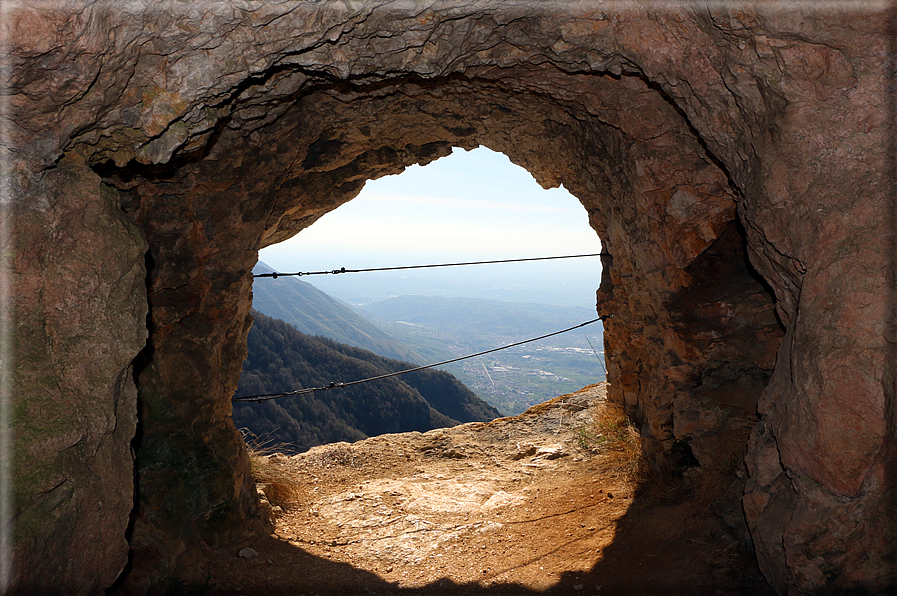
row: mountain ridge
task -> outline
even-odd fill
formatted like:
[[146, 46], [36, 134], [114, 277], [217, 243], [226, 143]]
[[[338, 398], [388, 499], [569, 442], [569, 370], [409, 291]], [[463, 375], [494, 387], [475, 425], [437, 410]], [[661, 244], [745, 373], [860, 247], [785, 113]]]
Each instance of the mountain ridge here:
[[[349, 306], [312, 285], [295, 278], [282, 276], [277, 278], [258, 278], [253, 285], [253, 309], [274, 318], [285, 321], [306, 335], [328, 337], [342, 343], [354, 345], [389, 358], [421, 364], [427, 364], [423, 356], [394, 338], [359, 314]], [[271, 267], [260, 261], [253, 269], [254, 274], [275, 272]]]
[[[303, 451], [315, 445], [341, 441], [354, 441], [386, 433], [429, 430], [475, 421], [487, 421], [502, 415], [499, 411], [482, 400], [449, 373], [433, 369], [429, 369], [323, 392], [308, 393], [259, 402], [238, 402], [234, 404], [233, 418], [236, 424], [267, 441], [290, 445], [297, 451]], [[245, 361], [236, 396], [264, 395], [363, 379], [413, 368], [415, 364], [393, 360], [321, 336], [313, 337], [301, 333], [290, 324], [254, 311], [255, 322], [248, 335], [248, 355]]]

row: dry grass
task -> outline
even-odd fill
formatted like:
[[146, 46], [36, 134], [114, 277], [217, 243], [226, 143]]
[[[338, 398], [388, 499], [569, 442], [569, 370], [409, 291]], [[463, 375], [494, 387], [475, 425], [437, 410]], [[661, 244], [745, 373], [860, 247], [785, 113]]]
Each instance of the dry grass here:
[[295, 506], [300, 496], [297, 488], [300, 479], [295, 465], [289, 456], [284, 455], [282, 451], [289, 451], [288, 446], [277, 444], [273, 445], [268, 441], [251, 433], [245, 429], [240, 429], [248, 448], [252, 472], [258, 486], [264, 493], [270, 503], [285, 509]]
[[666, 469], [658, 469], [649, 465], [643, 458], [640, 467], [637, 473], [638, 493], [641, 498], [657, 503], [678, 503], [691, 496], [691, 492], [685, 485], [680, 477]]
[[343, 466], [357, 468], [362, 466], [362, 461], [349, 444], [345, 443], [334, 443], [336, 444], [326, 445], [312, 449], [306, 456], [308, 462], [318, 467], [327, 468], [334, 466]]
[[592, 424], [576, 429], [576, 437], [580, 448], [602, 455], [607, 472], [634, 481], [638, 479], [642, 463], [639, 434], [620, 404], [605, 402], [594, 416]]
[[660, 502], [679, 502], [688, 498], [697, 508], [703, 511], [710, 511], [718, 501], [731, 498], [733, 486], [742, 481], [739, 470], [743, 468], [743, 462], [746, 450], [746, 442], [750, 432], [750, 428], [735, 431], [722, 438], [717, 447], [714, 462], [690, 469], [684, 473], [675, 473], [669, 470], [652, 468], [645, 464], [640, 471], [639, 490], [643, 497]]
[[744, 475], [739, 472], [743, 469], [751, 427], [747, 427], [732, 432], [722, 437], [715, 451], [715, 461], [702, 467], [692, 480], [692, 489], [695, 501], [704, 509], [709, 510], [716, 501], [723, 498], [735, 483]]
[[[641, 497], [658, 502], [678, 502], [689, 496], [690, 491], [685, 488], [680, 478], [668, 471], [655, 469], [648, 464], [641, 451], [640, 434], [620, 403], [606, 402], [593, 417], [593, 425], [577, 431], [577, 437], [580, 447], [603, 455], [607, 473], [622, 477], [633, 484]], [[713, 481], [708, 479], [708, 491]]]
[[642, 466], [642, 459], [639, 433], [625, 412], [621, 404], [606, 402], [594, 417], [595, 425], [598, 437], [598, 449], [606, 453], [611, 464], [618, 472], [631, 480], [635, 480]]
[[690, 486], [692, 497], [696, 504], [701, 510], [709, 511], [716, 501], [724, 497], [735, 480], [735, 466], [733, 462], [722, 462], [701, 468], [695, 476]]

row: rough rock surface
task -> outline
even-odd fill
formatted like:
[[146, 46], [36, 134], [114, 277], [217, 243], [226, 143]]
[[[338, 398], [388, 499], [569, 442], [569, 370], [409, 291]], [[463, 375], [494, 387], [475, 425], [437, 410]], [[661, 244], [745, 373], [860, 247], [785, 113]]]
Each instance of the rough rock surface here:
[[94, 594], [112, 583], [127, 562], [128, 544], [124, 536], [135, 499], [131, 445], [137, 421], [137, 392], [133, 382], [131, 361], [146, 341], [145, 241], [111, 199], [117, 192], [101, 186], [99, 177], [84, 166], [84, 162], [74, 157], [65, 159], [35, 182], [33, 201], [22, 198], [15, 215], [14, 252], [7, 252], [5, 266], [14, 270], [14, 369], [15, 405], [11, 414], [16, 456], [12, 465], [15, 533], [13, 582], [27, 592], [38, 586], [61, 586], [70, 594]]
[[[115, 581], [127, 557], [124, 533], [136, 489], [129, 543], [134, 558], [121, 590], [140, 592], [165, 577], [186, 572], [203, 546], [221, 544], [264, 526], [242, 443], [228, 415], [250, 324], [251, 268], [258, 249], [291, 236], [357, 193], [365, 181], [446, 155], [452, 146], [484, 145], [506, 153], [547, 187], [562, 183], [583, 202], [607, 252], [597, 306], [604, 322], [612, 393], [641, 424], [645, 452], [659, 467], [706, 467], [748, 451], [744, 511], [764, 574], [781, 594], [896, 586], [894, 495], [895, 291], [891, 66], [887, 7], [870, 4], [780, 5], [626, 3], [625, 9], [588, 2], [333, 0], [270, 3], [32, 2], [11, 5], [3, 28], [10, 78], [4, 91], [2, 154], [15, 246], [3, 245], [14, 294], [16, 585], [93, 593]], [[136, 481], [127, 448], [134, 437]]]

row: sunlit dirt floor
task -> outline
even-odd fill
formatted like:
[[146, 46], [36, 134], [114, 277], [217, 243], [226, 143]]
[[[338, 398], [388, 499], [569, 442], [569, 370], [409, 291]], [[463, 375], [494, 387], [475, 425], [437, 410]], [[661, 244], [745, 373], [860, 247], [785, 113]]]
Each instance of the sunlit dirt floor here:
[[281, 504], [274, 535], [217, 552], [211, 572], [212, 593], [268, 596], [292, 594], [616, 594], [772, 594], [751, 554], [702, 503], [690, 498], [659, 498], [656, 489], [643, 486], [610, 435], [617, 431], [600, 422], [605, 393], [603, 383], [545, 403], [520, 416], [436, 431], [382, 436], [357, 443], [322, 446], [296, 457], [266, 457], [267, 463], [287, 473], [289, 485], [266, 488], [272, 502]]

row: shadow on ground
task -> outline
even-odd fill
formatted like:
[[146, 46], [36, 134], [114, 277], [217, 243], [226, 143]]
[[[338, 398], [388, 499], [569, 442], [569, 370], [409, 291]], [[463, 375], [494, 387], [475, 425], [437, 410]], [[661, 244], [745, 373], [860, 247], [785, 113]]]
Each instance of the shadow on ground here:
[[[551, 588], [539, 591], [514, 583], [493, 583], [491, 578], [509, 571], [498, 564], [477, 583], [458, 584], [444, 577], [423, 587], [404, 588], [375, 574], [356, 567], [317, 556], [274, 536], [259, 539], [251, 545], [261, 554], [253, 560], [240, 559], [235, 552], [221, 551], [219, 565], [213, 572], [213, 594], [272, 596], [288, 595], [325, 596], [335, 595], [470, 594], [537, 594], [664, 595], [677, 596], [736, 595], [769, 596], [775, 594], [760, 573], [752, 553], [738, 545], [719, 519], [689, 502], [659, 503], [637, 497], [627, 513], [617, 520], [614, 541], [603, 549], [596, 564], [586, 573], [563, 572]], [[546, 574], [551, 570], [545, 554]]]

